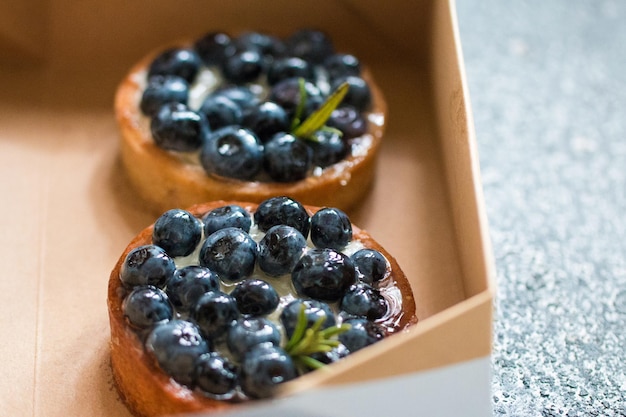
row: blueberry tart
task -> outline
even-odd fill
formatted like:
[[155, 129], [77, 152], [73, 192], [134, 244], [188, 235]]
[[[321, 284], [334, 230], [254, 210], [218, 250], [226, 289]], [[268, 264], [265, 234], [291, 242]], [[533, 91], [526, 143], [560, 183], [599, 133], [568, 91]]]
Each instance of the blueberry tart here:
[[308, 206], [285, 196], [270, 198], [260, 203], [225, 201], [198, 204], [186, 209], [170, 209], [132, 240], [119, 259], [110, 276], [108, 287], [108, 306], [111, 335], [110, 345], [113, 374], [121, 396], [134, 414], [142, 416], [158, 416], [198, 411], [213, 411], [231, 407], [235, 404], [273, 397], [283, 383], [331, 364], [398, 332], [417, 322], [414, 297], [406, 277], [393, 257], [363, 230], [352, 224], [346, 213], [337, 208]]
[[371, 74], [355, 56], [337, 51], [327, 34], [316, 30], [300, 30], [284, 38], [257, 32], [246, 32], [235, 36], [222, 32], [212, 32], [194, 40], [165, 47], [146, 56], [133, 67], [118, 87], [115, 100], [115, 112], [121, 134], [121, 160], [129, 181], [141, 198], [156, 212], [218, 199], [259, 202], [276, 195], [288, 195], [306, 204], [336, 207], [346, 211], [366, 195], [374, 178], [376, 158], [384, 130], [386, 111], [385, 101]]

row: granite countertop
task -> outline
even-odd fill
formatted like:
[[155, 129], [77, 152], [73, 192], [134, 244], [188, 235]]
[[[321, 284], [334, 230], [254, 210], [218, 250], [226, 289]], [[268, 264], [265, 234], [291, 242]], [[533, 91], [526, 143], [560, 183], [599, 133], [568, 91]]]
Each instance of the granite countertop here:
[[535, 0], [514, 2], [457, 0], [458, 19], [477, 136], [487, 212], [496, 261], [498, 289], [495, 304], [494, 343], [492, 359], [494, 416], [626, 416], [626, 1], [549, 1]]

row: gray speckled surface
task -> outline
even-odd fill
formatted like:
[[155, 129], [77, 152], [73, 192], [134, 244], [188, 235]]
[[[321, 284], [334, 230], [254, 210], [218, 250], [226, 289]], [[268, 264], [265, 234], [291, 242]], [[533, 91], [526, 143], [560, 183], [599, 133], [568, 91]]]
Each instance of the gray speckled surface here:
[[498, 287], [495, 311], [493, 363], [493, 415], [532, 416], [626, 416], [626, 1], [520, 1], [516, 2], [457, 0], [459, 24], [478, 141], [486, 204], [496, 261]]

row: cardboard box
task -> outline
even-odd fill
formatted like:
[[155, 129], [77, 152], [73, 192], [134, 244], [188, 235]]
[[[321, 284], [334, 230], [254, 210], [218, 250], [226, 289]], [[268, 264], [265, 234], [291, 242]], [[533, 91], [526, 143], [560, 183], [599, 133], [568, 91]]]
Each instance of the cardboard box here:
[[274, 415], [410, 415], [490, 415], [490, 366], [492, 298], [494, 291], [493, 266], [482, 199], [475, 140], [452, 1], [381, 2], [370, 0], [239, 1], [235, 2], [200, 1], [76, 2], [65, 0], [33, 0], [15, 9], [3, 4], [0, 23], [0, 144], [2, 248], [6, 266], [0, 283], [3, 343], [0, 348], [5, 378], [0, 383], [0, 410], [10, 416], [129, 416], [113, 387], [108, 359], [107, 277], [122, 249], [137, 232], [154, 221], [134, 200], [119, 167], [118, 135], [112, 111], [114, 89], [131, 65], [148, 51], [173, 39], [196, 37], [212, 29], [242, 30], [251, 28], [283, 35], [304, 26], [320, 28], [330, 33], [340, 50], [352, 52], [371, 68], [388, 101], [390, 118], [373, 191], [351, 217], [395, 255], [412, 282], [420, 323], [409, 331], [359, 352], [327, 373], [313, 373], [286, 385], [284, 397], [253, 408], [238, 410], [239, 415]]

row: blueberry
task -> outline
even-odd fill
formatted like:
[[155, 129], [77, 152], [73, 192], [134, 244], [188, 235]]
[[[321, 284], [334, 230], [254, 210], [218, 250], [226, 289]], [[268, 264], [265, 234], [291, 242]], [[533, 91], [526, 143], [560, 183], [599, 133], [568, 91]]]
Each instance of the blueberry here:
[[350, 329], [338, 336], [340, 342], [343, 343], [350, 352], [354, 352], [362, 348], [375, 343], [381, 340], [385, 337], [383, 329], [378, 325], [365, 319], [359, 318], [344, 321], [344, 323], [351, 325]]
[[213, 96], [222, 96], [227, 98], [231, 100], [240, 107], [242, 111], [247, 109], [250, 107], [258, 105], [260, 101], [256, 94], [249, 88], [245, 86], [227, 86], [217, 90], [212, 93]]
[[[285, 109], [290, 119], [293, 119], [301, 100], [300, 78], [289, 78], [283, 80], [272, 86], [269, 93], [268, 100], [273, 101]], [[306, 94], [304, 111], [301, 117], [301, 121], [309, 114], [319, 107], [323, 103], [324, 98], [318, 87], [309, 81], [304, 81], [304, 90]]]
[[343, 254], [332, 249], [312, 249], [302, 256], [294, 268], [292, 275], [292, 281], [297, 293], [301, 296], [305, 296], [319, 300], [332, 302], [340, 300], [348, 288], [355, 282], [356, 276], [355, 267], [350, 258]]
[[339, 209], [335, 208], [322, 208], [315, 213], [311, 218], [311, 239], [314, 245], [319, 248], [330, 248], [338, 250], [342, 250], [352, 239], [352, 225], [346, 213]]
[[263, 146], [255, 134], [246, 129], [235, 127], [224, 127], [214, 132], [210, 135], [202, 148], [200, 157], [202, 165], [207, 173], [243, 180], [250, 180], [254, 178], [262, 168], [263, 158]]
[[322, 329], [328, 328], [336, 325], [335, 317], [329, 305], [323, 302], [316, 300], [310, 300], [296, 299], [285, 306], [280, 315], [280, 321], [284, 327], [287, 338], [291, 338], [297, 324], [300, 310], [303, 305], [305, 306], [305, 313], [307, 321], [307, 328], [309, 328], [321, 317], [326, 317], [326, 318], [322, 325]]
[[336, 128], [343, 133], [343, 139], [348, 139], [361, 136], [367, 132], [367, 123], [362, 114], [353, 107], [348, 105], [343, 105], [333, 111], [326, 123], [327, 126]]
[[251, 216], [245, 209], [237, 205], [226, 205], [212, 210], [203, 216], [205, 236], [208, 236], [217, 230], [229, 227], [236, 227], [241, 229], [245, 232], [249, 234], [251, 226]]
[[202, 295], [208, 292], [214, 291], [218, 291], [220, 287], [220, 281], [218, 276], [208, 268], [197, 265], [189, 265], [176, 270], [172, 277], [166, 282], [166, 292], [173, 306], [180, 312], [188, 312], [197, 302]]
[[243, 120], [243, 114], [241, 108], [234, 101], [223, 95], [216, 94], [212, 95], [209, 95], [204, 101], [200, 108], [200, 112], [204, 114], [211, 129], [216, 130], [222, 127], [233, 125], [239, 125]]
[[354, 55], [341, 53], [337, 53], [329, 56], [324, 60], [323, 65], [327, 71], [330, 79], [333, 80], [343, 77], [350, 76], [360, 76], [361, 72], [361, 66], [359, 60]]
[[306, 249], [306, 240], [300, 231], [290, 226], [284, 225], [277, 225], [270, 228], [259, 242], [258, 245], [259, 250], [257, 259], [259, 267], [262, 271], [272, 276], [278, 276], [290, 273], [297, 262], [304, 253]]
[[152, 330], [147, 339], [145, 344], [147, 353], [155, 358], [161, 369], [179, 383], [189, 386], [193, 386], [195, 363], [201, 355], [208, 352], [210, 348], [209, 344], [201, 335], [197, 326], [190, 322], [182, 320], [173, 320], [163, 324], [159, 325]]
[[251, 238], [249, 234], [238, 228], [232, 227], [228, 227], [217, 231], [207, 237], [201, 248], [199, 259], [201, 265], [209, 268], [217, 273], [221, 279], [233, 282], [250, 276], [254, 269], [257, 252], [257, 243]]
[[222, 67], [222, 74], [227, 81], [238, 84], [239, 84], [255, 81], [264, 70], [262, 54], [254, 50], [246, 50], [244, 51], [238, 52], [231, 56], [225, 58]]
[[153, 286], [137, 286], [126, 297], [123, 302], [122, 308], [125, 316], [133, 327], [144, 329], [149, 328], [156, 324], [171, 320], [173, 316], [173, 309], [169, 302], [167, 295], [161, 290]]
[[215, 65], [219, 65], [224, 61], [225, 57], [232, 55], [235, 50], [231, 37], [225, 33], [217, 31], [213, 32], [209, 32], [194, 42], [194, 47], [198, 55], [207, 66]]
[[311, 80], [314, 78], [313, 67], [306, 61], [297, 57], [286, 57], [280, 59], [274, 60], [267, 71], [267, 81], [269, 85], [274, 85], [283, 80], [290, 78], [303, 78], [307, 80]]
[[236, 387], [239, 380], [238, 369], [232, 362], [223, 356], [215, 352], [210, 352], [200, 356], [196, 362], [194, 375], [197, 387], [206, 393], [218, 396], [222, 396], [232, 393]]
[[185, 48], [172, 48], [164, 51], [155, 58], [150, 65], [148, 71], [148, 78], [157, 75], [175, 75], [184, 78], [189, 84], [193, 81], [201, 65], [201, 59], [194, 50]]
[[241, 318], [234, 324], [228, 330], [226, 342], [229, 349], [235, 358], [241, 359], [249, 349], [256, 345], [268, 343], [274, 345], [279, 345], [280, 341], [280, 332], [274, 323], [268, 319], [259, 317], [252, 318]]
[[344, 82], [348, 82], [349, 88], [342, 102], [345, 105], [351, 105], [359, 111], [366, 111], [371, 105], [371, 91], [368, 84], [363, 78], [356, 76], [348, 76], [344, 77], [340, 77], [333, 82], [333, 89], [335, 89]]
[[244, 393], [252, 398], [264, 398], [271, 397], [274, 393], [277, 385], [293, 379], [297, 377], [297, 372], [294, 364], [290, 356], [280, 347], [268, 345], [259, 345], [247, 352], [241, 366], [241, 386]]
[[155, 114], [163, 104], [174, 102], [186, 104], [189, 96], [189, 85], [186, 80], [180, 77], [172, 75], [164, 76], [159, 75], [151, 77], [148, 81], [148, 84], [143, 93], [140, 103], [140, 109], [146, 115], [151, 116]]
[[306, 238], [308, 234], [310, 226], [310, 218], [303, 205], [297, 201], [285, 196], [273, 197], [266, 200], [259, 204], [254, 214], [254, 219], [260, 230], [267, 232], [272, 226], [279, 225], [287, 225], [296, 228]]
[[284, 108], [275, 103], [270, 101], [266, 101], [258, 105], [247, 109], [243, 116], [242, 126], [252, 130], [262, 142], [267, 142], [274, 134], [288, 130], [290, 126], [290, 121]]
[[277, 57], [282, 56], [285, 52], [285, 47], [282, 41], [277, 37], [262, 33], [256, 32], [247, 32], [240, 35], [235, 41], [236, 47], [240, 50], [257, 50], [262, 56]]
[[366, 318], [369, 320], [375, 320], [383, 317], [386, 313], [388, 309], [388, 304], [386, 300], [380, 293], [380, 291], [365, 283], [359, 283], [350, 287], [346, 292], [340, 302], [340, 308], [351, 315]]
[[300, 57], [308, 61], [318, 64], [322, 63], [326, 58], [334, 53], [334, 47], [330, 38], [327, 34], [319, 30], [307, 29], [302, 29], [292, 34], [285, 42], [289, 54], [295, 56]]
[[131, 250], [126, 257], [121, 269], [120, 276], [121, 281], [127, 286], [148, 285], [153, 285], [157, 287], [162, 287], [169, 278], [174, 274], [176, 267], [173, 259], [160, 247], [153, 245], [143, 245]]
[[317, 352], [311, 355], [312, 358], [324, 364], [330, 364], [335, 362], [349, 355], [349, 350], [343, 344], [339, 344], [338, 346], [327, 352]]
[[349, 148], [347, 144], [338, 133], [330, 130], [318, 130], [313, 133], [310, 141], [306, 141], [312, 150], [312, 161], [314, 165], [324, 168], [340, 161], [344, 159], [348, 153]]
[[312, 151], [310, 147], [302, 141], [290, 134], [282, 132], [273, 136], [264, 146], [264, 160], [263, 165], [265, 170], [272, 180], [279, 182], [292, 182], [305, 179], [311, 167], [312, 155]]
[[350, 256], [353, 261], [357, 270], [360, 280], [366, 283], [370, 284], [381, 280], [387, 276], [389, 268], [389, 263], [383, 254], [376, 250], [366, 248], [357, 251]]
[[158, 147], [168, 150], [187, 152], [194, 151], [201, 147], [209, 131], [209, 126], [205, 116], [190, 109], [187, 105], [180, 103], [165, 103], [151, 119], [150, 127], [153, 138]]
[[279, 296], [275, 289], [266, 281], [258, 279], [247, 279], [237, 284], [230, 294], [236, 301], [239, 310], [242, 314], [256, 316], [268, 315], [274, 311], [278, 305], [280, 300]]
[[219, 337], [224, 334], [240, 315], [236, 300], [230, 295], [217, 290], [203, 294], [198, 300], [191, 312], [191, 316], [198, 325], [203, 334], [211, 339]]
[[172, 257], [186, 256], [192, 253], [200, 241], [202, 236], [202, 226], [201, 222], [186, 210], [178, 209], [171, 209], [160, 216], [157, 220], [154, 225], [152, 236], [152, 240], [154, 244], [162, 248]]

